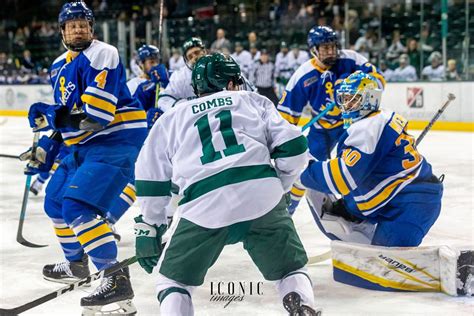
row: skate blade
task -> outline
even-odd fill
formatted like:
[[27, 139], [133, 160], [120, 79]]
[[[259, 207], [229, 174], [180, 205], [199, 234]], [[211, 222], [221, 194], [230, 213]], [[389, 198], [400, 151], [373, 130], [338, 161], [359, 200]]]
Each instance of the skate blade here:
[[[51, 278], [44, 276], [43, 277], [44, 279], [48, 281], [56, 283], [65, 284], [69, 285], [78, 281], [83, 280], [81, 279], [76, 278], [58, 279]], [[92, 285], [89, 283], [87, 283], [80, 286], [81, 287], [89, 287]]]
[[131, 299], [129, 300], [125, 300], [108, 304], [109, 305], [97, 306], [84, 306], [83, 309], [82, 316], [107, 316], [116, 315], [129, 316], [136, 315], [137, 311]]

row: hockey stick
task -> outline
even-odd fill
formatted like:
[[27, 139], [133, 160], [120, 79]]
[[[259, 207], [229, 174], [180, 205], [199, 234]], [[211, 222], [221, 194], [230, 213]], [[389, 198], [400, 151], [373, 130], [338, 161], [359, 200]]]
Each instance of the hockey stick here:
[[431, 129], [434, 124], [450, 103], [450, 102], [456, 98], [454, 94], [450, 93], [448, 95], [448, 99], [438, 111], [434, 116], [429, 123], [423, 130], [419, 137], [417, 139], [415, 145], [417, 146], [425, 136], [430, 129]]
[[335, 104], [334, 102], [327, 104], [325, 109], [318, 114], [318, 115], [314, 117], [306, 124], [302, 127], [302, 131], [304, 131], [311, 126], [317, 121], [323, 117], [323, 116], [334, 108]]
[[27, 303], [17, 307], [9, 309], [0, 308], [0, 315], [7, 315], [9, 316], [18, 314], [24, 312], [56, 298], [64, 294], [75, 290], [80, 287], [84, 285], [89, 284], [96, 280], [114, 273], [121, 269], [130, 265], [136, 262], [137, 258], [133, 256], [118, 263], [106, 269], [92, 274], [87, 277], [70, 284], [56, 291], [54, 291], [39, 298]]
[[[26, 240], [23, 236], [22, 232], [26, 214], [26, 210], [30, 189], [31, 180], [32, 176], [31, 175], [27, 175], [25, 187], [21, 209], [18, 227], [17, 232], [16, 241], [23, 245], [27, 247], [36, 248], [46, 247], [48, 245], [40, 245], [32, 243]], [[34, 160], [39, 139], [39, 132], [35, 132], [34, 135], [32, 149], [32, 156]]]
[[0, 154], [0, 158], [8, 158], [19, 159], [19, 156], [6, 154]]
[[[158, 48], [161, 55], [162, 44], [162, 40], [163, 20], [163, 12], [164, 0], [161, 0], [160, 3], [160, 7], [159, 24], [158, 37], [159, 35], [158, 44]], [[159, 92], [161, 91], [161, 87], [160, 83], [158, 83], [156, 84], [155, 93], [155, 108], [158, 108]]]
[[331, 258], [331, 250], [329, 250], [319, 255], [313, 256], [309, 258], [308, 259], [307, 265], [311, 265], [322, 262]]

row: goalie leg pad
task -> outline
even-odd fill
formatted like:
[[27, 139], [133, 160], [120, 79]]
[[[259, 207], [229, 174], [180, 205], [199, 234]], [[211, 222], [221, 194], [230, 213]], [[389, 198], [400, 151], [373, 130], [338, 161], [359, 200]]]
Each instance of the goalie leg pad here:
[[452, 296], [465, 295], [472, 296], [473, 291], [474, 259], [472, 250], [457, 250], [447, 246], [417, 247], [387, 247], [363, 245], [334, 241], [331, 244], [333, 259], [333, 276], [335, 281], [367, 289], [387, 291], [442, 292]]

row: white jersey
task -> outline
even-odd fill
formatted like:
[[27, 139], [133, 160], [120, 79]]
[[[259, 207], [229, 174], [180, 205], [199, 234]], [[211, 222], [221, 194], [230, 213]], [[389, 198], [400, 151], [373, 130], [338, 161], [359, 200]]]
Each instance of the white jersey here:
[[135, 77], [131, 79], [126, 83], [131, 95], [133, 96], [135, 93], [139, 85], [144, 82], [148, 80], [142, 77]]
[[189, 67], [185, 66], [174, 72], [170, 78], [169, 84], [165, 89], [160, 92], [158, 102], [158, 108], [165, 112], [172, 108], [178, 101], [191, 99], [196, 97], [194, 90], [191, 84], [192, 71]]
[[[170, 78], [169, 84], [165, 89], [160, 91], [158, 102], [158, 108], [165, 112], [175, 106], [178, 102], [183, 101], [194, 99], [197, 97], [194, 92], [192, 85], [192, 71], [189, 67], [185, 66], [174, 72]], [[243, 90], [251, 91], [255, 91], [255, 87], [244, 77], [244, 85]]]
[[289, 53], [285, 54], [282, 53], [282, 52], [278, 52], [276, 56], [275, 63], [275, 77], [280, 77], [289, 80], [294, 72], [295, 70], [290, 66]]
[[246, 77], [250, 76], [249, 75], [250, 68], [253, 64], [253, 60], [252, 56], [250, 52], [246, 50], [242, 50], [239, 54], [235, 53], [231, 54], [231, 56], [237, 63], [240, 66], [242, 74]]
[[424, 67], [421, 74], [422, 78], [422, 79], [426, 79], [430, 81], [443, 81], [445, 78], [445, 70], [443, 65], [439, 65], [437, 68], [433, 68], [431, 65], [427, 65], [429, 66]]
[[391, 81], [397, 82], [410, 81], [415, 81], [418, 79], [415, 68], [411, 65], [407, 65], [407, 66], [403, 68], [399, 67], [394, 70], [391, 77]]
[[180, 56], [177, 58], [176, 58], [172, 56], [169, 60], [169, 71], [171, 74], [186, 66], [186, 65], [182, 56]]
[[288, 62], [290, 67], [293, 68], [294, 71], [307, 61], [310, 60], [310, 56], [308, 52], [303, 50], [299, 50], [298, 54], [296, 57], [293, 51], [290, 51], [288, 54]]
[[160, 117], [154, 125], [141, 150], [135, 168], [136, 177], [137, 201], [146, 222], [159, 225], [166, 224], [165, 208], [170, 199], [171, 182], [179, 186], [179, 195], [183, 197], [179, 203], [178, 211], [180, 216], [198, 225], [209, 228], [217, 228], [260, 217], [275, 207], [299, 175], [307, 160], [307, 142], [300, 130], [283, 119], [269, 100], [253, 92], [241, 91], [223, 91], [197, 99], [180, 103]]

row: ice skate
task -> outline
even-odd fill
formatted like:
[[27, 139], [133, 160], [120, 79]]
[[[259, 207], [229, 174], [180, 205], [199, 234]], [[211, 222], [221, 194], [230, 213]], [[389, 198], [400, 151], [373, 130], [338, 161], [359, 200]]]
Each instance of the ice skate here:
[[124, 268], [111, 275], [103, 278], [100, 284], [92, 294], [81, 299], [81, 305], [84, 309], [82, 314], [88, 316], [97, 315], [136, 315], [136, 309], [132, 302], [134, 295], [130, 280], [128, 268]]
[[284, 308], [288, 311], [290, 316], [318, 316], [322, 315], [322, 310], [319, 308], [314, 309], [310, 307], [305, 305], [301, 305], [301, 298], [299, 294], [295, 292], [290, 292], [283, 298], [283, 302]]
[[81, 260], [77, 262], [73, 261], [65, 261], [60, 263], [45, 265], [43, 269], [43, 275], [46, 280], [59, 283], [70, 284], [79, 280], [85, 278], [90, 275], [90, 271], [88, 265], [88, 256], [84, 255]]

